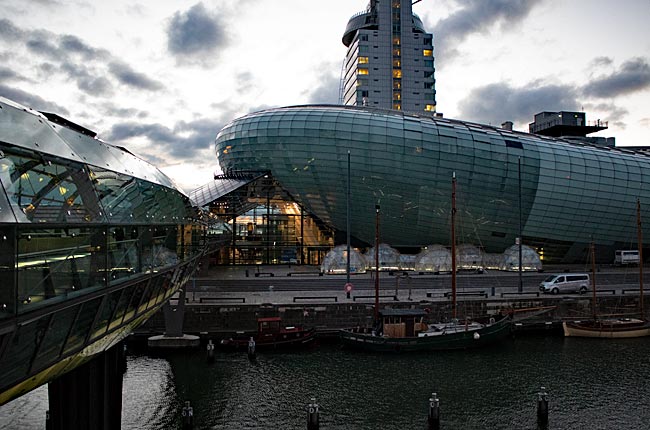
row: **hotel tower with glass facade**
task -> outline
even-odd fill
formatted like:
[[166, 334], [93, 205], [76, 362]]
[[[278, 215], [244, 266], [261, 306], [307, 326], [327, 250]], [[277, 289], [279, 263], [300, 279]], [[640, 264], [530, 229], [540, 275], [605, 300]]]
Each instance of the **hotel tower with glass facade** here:
[[342, 41], [348, 49], [344, 65], [344, 75], [342, 81], [342, 98], [345, 105], [374, 107], [415, 112], [429, 111], [434, 113], [436, 109], [433, 46], [433, 35], [425, 31], [421, 19], [413, 13], [411, 0], [370, 0], [367, 10], [353, 16], [348, 23]]

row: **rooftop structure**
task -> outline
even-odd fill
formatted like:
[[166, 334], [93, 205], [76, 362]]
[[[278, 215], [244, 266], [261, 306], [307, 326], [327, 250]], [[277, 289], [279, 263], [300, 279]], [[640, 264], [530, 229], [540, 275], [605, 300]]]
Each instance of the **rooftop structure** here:
[[436, 109], [433, 45], [433, 35], [426, 32], [420, 18], [412, 12], [411, 0], [370, 0], [367, 10], [355, 15], [349, 20], [342, 39], [343, 43], [348, 49], [344, 64], [341, 91], [344, 105], [375, 107], [416, 112], [429, 111], [433, 113]]
[[593, 122], [587, 123], [585, 112], [571, 112], [567, 111], [553, 112], [544, 111], [539, 113], [534, 116], [534, 122], [529, 124], [529, 132], [531, 133], [554, 137], [573, 136], [580, 137], [584, 137], [588, 134], [604, 130], [608, 128], [608, 123], [599, 119]]

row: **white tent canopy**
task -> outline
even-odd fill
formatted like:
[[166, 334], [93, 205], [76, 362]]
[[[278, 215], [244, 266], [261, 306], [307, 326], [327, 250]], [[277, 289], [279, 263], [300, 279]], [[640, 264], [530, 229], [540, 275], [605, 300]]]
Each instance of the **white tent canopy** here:
[[418, 254], [415, 259], [415, 271], [422, 272], [451, 272], [451, 252], [442, 245], [436, 244], [427, 247]]
[[[347, 245], [340, 245], [335, 247], [327, 253], [321, 265], [321, 271], [324, 273], [347, 273]], [[351, 247], [350, 252], [350, 273], [366, 273], [366, 262], [362, 254], [357, 250]]]

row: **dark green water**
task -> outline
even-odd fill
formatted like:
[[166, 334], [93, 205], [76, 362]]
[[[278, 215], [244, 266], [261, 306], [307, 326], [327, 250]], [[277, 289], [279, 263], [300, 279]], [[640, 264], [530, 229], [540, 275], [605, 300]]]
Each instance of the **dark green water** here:
[[[306, 429], [306, 405], [313, 396], [321, 406], [321, 429], [425, 429], [428, 399], [433, 391], [440, 397], [442, 429], [536, 429], [536, 393], [543, 384], [550, 395], [549, 429], [650, 429], [650, 398], [646, 384], [650, 377], [650, 339], [618, 340], [566, 339], [559, 337], [533, 337], [507, 341], [496, 347], [474, 351], [408, 355], [379, 355], [342, 351], [335, 345], [323, 345], [309, 352], [259, 354], [255, 362], [250, 362], [244, 354], [217, 354], [216, 363], [208, 364], [204, 351], [176, 352], [156, 357], [130, 355], [124, 385], [123, 429], [155, 429], [178, 428], [180, 411], [184, 400], [191, 400], [195, 413], [195, 429]], [[0, 428], [44, 428], [47, 390], [39, 390], [0, 408]], [[24, 419], [15, 417], [28, 411]]]

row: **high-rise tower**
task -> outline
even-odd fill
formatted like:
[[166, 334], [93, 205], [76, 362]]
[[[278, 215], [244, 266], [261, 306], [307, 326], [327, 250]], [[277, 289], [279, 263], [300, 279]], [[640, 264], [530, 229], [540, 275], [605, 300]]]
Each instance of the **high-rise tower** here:
[[377, 107], [415, 112], [436, 110], [433, 45], [433, 34], [425, 32], [421, 19], [412, 12], [412, 0], [370, 0], [368, 8], [350, 18], [342, 40], [348, 50], [345, 61], [343, 83], [343, 103], [348, 105]]

